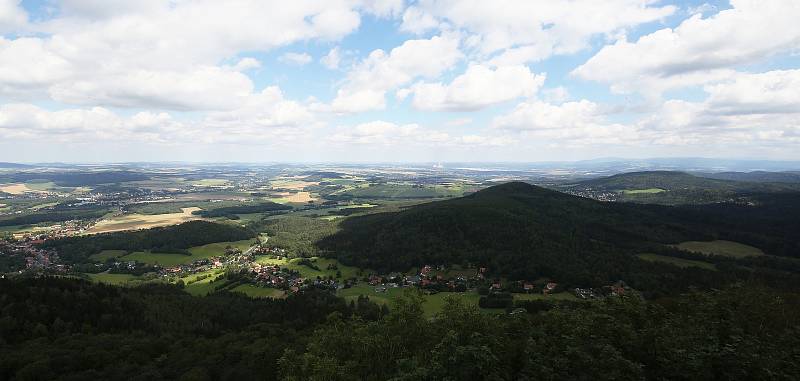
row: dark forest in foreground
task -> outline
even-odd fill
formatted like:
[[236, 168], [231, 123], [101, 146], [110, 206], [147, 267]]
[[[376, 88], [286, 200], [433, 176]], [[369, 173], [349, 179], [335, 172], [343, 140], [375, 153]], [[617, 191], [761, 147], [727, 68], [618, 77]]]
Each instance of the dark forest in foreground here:
[[136, 380], [178, 379], [183, 380], [373, 380], [551, 380], [574, 379], [596, 380], [687, 379], [795, 379], [800, 376], [800, 300], [796, 294], [778, 293], [749, 283], [715, 292], [697, 292], [649, 303], [636, 297], [610, 298], [598, 303], [535, 302], [519, 306], [530, 313], [486, 314], [452, 300], [434, 319], [425, 318], [420, 307], [420, 297], [410, 291], [387, 311], [364, 299], [350, 304], [325, 293], [307, 292], [282, 300], [257, 300], [225, 293], [202, 298], [190, 297], [174, 286], [120, 288], [61, 278], [0, 280], [0, 379], [37, 380], [125, 379]]

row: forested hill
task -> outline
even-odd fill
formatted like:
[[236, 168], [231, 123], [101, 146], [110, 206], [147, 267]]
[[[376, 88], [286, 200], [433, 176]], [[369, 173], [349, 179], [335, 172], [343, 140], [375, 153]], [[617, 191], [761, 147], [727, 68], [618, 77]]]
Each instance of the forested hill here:
[[[519, 182], [513, 182], [489, 188], [461, 198], [418, 205], [399, 212], [377, 214], [354, 217], [343, 222], [341, 231], [320, 241], [319, 246], [347, 263], [383, 271], [404, 270], [425, 264], [463, 264], [488, 266], [494, 275], [517, 279], [534, 279], [544, 276], [582, 285], [595, 285], [615, 279], [648, 278], [647, 283], [668, 273], [671, 269], [654, 267], [635, 258], [636, 253], [664, 248], [663, 244], [692, 240], [732, 239], [737, 234], [751, 228], [746, 222], [739, 225], [727, 225], [722, 222], [739, 212], [726, 208], [724, 213], [714, 210], [686, 209], [653, 205], [602, 202], [570, 195]], [[797, 238], [789, 238], [788, 233], [778, 226], [749, 237], [749, 243], [759, 243], [780, 242], [783, 247], [797, 248]], [[769, 223], [770, 215], [759, 215], [759, 223]], [[796, 222], [788, 221], [780, 226], [797, 226]], [[755, 216], [760, 209], [751, 208], [748, 213]], [[666, 277], [679, 277], [684, 275], [672, 274]], [[721, 274], [708, 274], [709, 279]]]
[[379, 270], [403, 270], [423, 264], [491, 264], [498, 272], [521, 278], [556, 274], [567, 268], [585, 272], [596, 261], [602, 262], [618, 255], [626, 246], [643, 241], [678, 241], [688, 238], [704, 238], [686, 226], [670, 225], [651, 213], [651, 207], [601, 202], [557, 192], [521, 182], [513, 182], [488, 188], [465, 197], [415, 206], [400, 212], [360, 216], [344, 221], [340, 232], [321, 241], [320, 246], [335, 253], [344, 261]]
[[619, 174], [607, 177], [583, 181], [578, 186], [591, 187], [598, 190], [618, 190], [641, 189], [657, 188], [667, 190], [672, 190], [690, 188], [722, 189], [731, 190], [736, 187], [736, 182], [723, 180], [705, 178], [692, 175], [687, 173], [674, 171], [646, 171], [642, 172], [634, 172]]
[[748, 181], [756, 178], [743, 176], [736, 178], [732, 176], [715, 178], [710, 178], [712, 175], [702, 177], [678, 171], [646, 171], [625, 173], [597, 179], [587, 180], [579, 183], [577, 187], [599, 190], [617, 191], [651, 189], [660, 189], [668, 191], [693, 189], [697, 190], [734, 191], [742, 192], [747, 191], [757, 191], [761, 192], [772, 191], [784, 191], [800, 189], [797, 185], [780, 182]]

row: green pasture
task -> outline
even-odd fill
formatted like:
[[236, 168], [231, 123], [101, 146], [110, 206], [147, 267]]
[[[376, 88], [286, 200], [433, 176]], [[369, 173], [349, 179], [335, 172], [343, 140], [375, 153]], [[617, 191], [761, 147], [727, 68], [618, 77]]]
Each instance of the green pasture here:
[[[320, 270], [316, 270], [308, 266], [299, 264], [301, 258], [288, 259], [284, 258], [282, 259], [270, 258], [266, 256], [256, 258], [256, 262], [266, 265], [277, 265], [292, 270], [298, 271], [303, 278], [329, 277], [330, 276], [335, 278], [337, 270], [327, 270], [327, 265], [332, 264], [338, 266], [338, 271], [341, 272], [342, 280], [354, 277], [358, 277], [359, 268], [343, 265], [334, 259], [315, 257], [307, 258]], [[363, 271], [364, 275], [369, 271]]]
[[651, 253], [646, 253], [638, 255], [639, 258], [647, 261], [668, 263], [676, 266], [684, 268], [689, 267], [696, 267], [711, 270], [717, 270], [713, 264], [701, 261], [693, 260], [660, 255]]
[[722, 240], [717, 240], [708, 242], [696, 241], [687, 241], [673, 246], [682, 250], [710, 255], [718, 255], [727, 256], [735, 258], [742, 258], [750, 256], [759, 256], [764, 255], [763, 251], [757, 248], [747, 245], [735, 242]]
[[162, 266], [174, 266], [182, 264], [190, 263], [195, 260], [208, 258], [224, 254], [226, 246], [236, 247], [245, 252], [251, 245], [254, 240], [244, 240], [240, 241], [213, 243], [188, 249], [190, 255], [175, 253], [155, 253], [148, 251], [137, 251], [119, 258], [128, 262], [132, 260], [148, 264], [158, 264]]
[[286, 298], [286, 293], [282, 290], [271, 288], [260, 287], [250, 284], [243, 284], [235, 287], [230, 291], [241, 293], [253, 298]]
[[95, 282], [108, 284], [115, 285], [122, 285], [127, 283], [133, 280], [137, 280], [141, 278], [131, 274], [123, 274], [101, 273], [95, 274], [87, 274], [89, 277], [89, 279]]

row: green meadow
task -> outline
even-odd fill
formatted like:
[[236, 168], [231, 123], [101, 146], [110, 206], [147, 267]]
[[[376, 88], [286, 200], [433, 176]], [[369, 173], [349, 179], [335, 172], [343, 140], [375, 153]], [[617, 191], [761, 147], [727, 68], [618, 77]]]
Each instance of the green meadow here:
[[[332, 264], [337, 266], [342, 278], [340, 279], [346, 279], [358, 276], [359, 269], [355, 267], [346, 266], [333, 259], [317, 257], [308, 258], [319, 270], [300, 264], [301, 258], [288, 259], [284, 258], [282, 259], [270, 258], [266, 256], [257, 257], [255, 261], [263, 265], [278, 265], [285, 268], [297, 271], [305, 278], [328, 277], [336, 277], [337, 270], [328, 270], [327, 266]], [[370, 272], [365, 270], [361, 273], [366, 274]]]
[[101, 262], [105, 262], [109, 259], [116, 258], [126, 255], [126, 250], [104, 250], [99, 253], [91, 255], [89, 258], [95, 261]]
[[[362, 283], [350, 288], [337, 290], [337, 296], [341, 297], [348, 301], [357, 299], [360, 295], [367, 296], [372, 301], [381, 304], [390, 305], [393, 300], [402, 296], [410, 288], [387, 288], [385, 292], [376, 292], [375, 287]], [[468, 305], [474, 306], [478, 306], [480, 296], [474, 289], [466, 292], [443, 292], [427, 295], [423, 295], [423, 310], [427, 316], [432, 316], [442, 311], [448, 297], [452, 297], [457, 299]], [[579, 300], [573, 294], [566, 292], [549, 295], [535, 294], [513, 294], [515, 300]], [[482, 309], [486, 312], [492, 312], [503, 311], [499, 309]]]
[[208, 258], [224, 254], [225, 248], [228, 246], [236, 247], [245, 252], [252, 244], [254, 240], [243, 240], [241, 241], [213, 243], [188, 249], [190, 255], [175, 253], [155, 253], [148, 251], [139, 251], [124, 255], [126, 253], [121, 250], [105, 250], [97, 254], [90, 256], [91, 259], [102, 262], [110, 258], [118, 258], [124, 261], [136, 261], [152, 265], [157, 264], [164, 266], [174, 266], [182, 264], [190, 263], [194, 260]]
[[[224, 271], [220, 269], [213, 269], [207, 271], [189, 275], [180, 279], [184, 281], [184, 291], [194, 296], [205, 296], [214, 291], [214, 283], [211, 282], [222, 275]], [[199, 278], [205, 276], [205, 279], [196, 280]]]
[[[338, 290], [337, 296], [341, 297], [348, 301], [355, 300], [360, 296], [367, 296], [372, 301], [384, 305], [391, 305], [392, 300], [399, 298], [410, 289], [401, 287], [393, 288], [387, 288], [386, 292], [376, 292], [374, 286], [363, 283], [350, 288]], [[469, 291], [464, 293], [448, 292], [442, 292], [430, 295], [423, 295], [423, 303], [422, 307], [426, 316], [432, 316], [442, 311], [447, 297], [453, 297], [458, 299], [469, 305], [477, 306], [480, 295], [473, 291]]]
[[710, 255], [718, 255], [727, 256], [735, 258], [742, 258], [750, 256], [759, 256], [764, 255], [763, 251], [757, 248], [747, 245], [735, 242], [722, 240], [717, 240], [708, 242], [694, 241], [688, 241], [673, 246], [682, 250]]
[[235, 292], [242, 293], [250, 297], [255, 298], [285, 298], [287, 294], [283, 291], [278, 289], [272, 288], [268, 288], [260, 287], [250, 284], [243, 284], [237, 286], [230, 291]]
[[116, 285], [122, 285], [134, 280], [140, 279], [136, 276], [131, 274], [121, 274], [101, 273], [96, 274], [87, 274], [91, 280], [95, 282]]
[[646, 253], [638, 255], [639, 258], [647, 261], [668, 263], [676, 266], [684, 268], [689, 267], [696, 267], [711, 270], [717, 270], [713, 264], [701, 261], [693, 260], [660, 255], [651, 253]]

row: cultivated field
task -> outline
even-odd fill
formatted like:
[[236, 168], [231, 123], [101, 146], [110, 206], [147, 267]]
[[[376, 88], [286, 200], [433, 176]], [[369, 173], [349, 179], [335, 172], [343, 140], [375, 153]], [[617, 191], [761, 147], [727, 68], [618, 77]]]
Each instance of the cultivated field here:
[[674, 246], [680, 249], [687, 251], [700, 253], [708, 255], [717, 255], [728, 256], [736, 258], [742, 258], [750, 256], [757, 256], [764, 255], [763, 251], [754, 247], [736, 242], [720, 240], [713, 241], [706, 242], [694, 241], [687, 241]]
[[309, 186], [319, 185], [319, 182], [304, 181], [300, 178], [277, 178], [276, 180], [270, 181], [270, 186], [274, 189], [279, 189], [296, 190], [300, 191]]
[[276, 198], [271, 198], [270, 201], [280, 203], [306, 203], [309, 201], [315, 201], [318, 199], [311, 196], [311, 192], [300, 191], [295, 193], [288, 192], [284, 192], [275, 194]]
[[15, 195], [19, 195], [28, 192], [35, 191], [29, 187], [25, 184], [21, 183], [15, 183], [13, 184], [6, 184], [0, 185], [0, 191], [10, 194]]
[[191, 213], [201, 209], [193, 206], [187, 208], [181, 208], [182, 212], [180, 213], [157, 214], [153, 215], [137, 214], [122, 215], [102, 220], [87, 230], [87, 234], [91, 234], [120, 231], [142, 229], [180, 224], [188, 221], [200, 219], [201, 218]]

